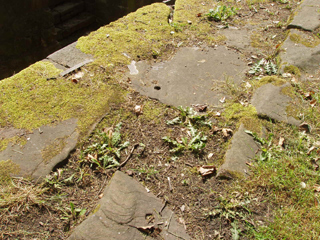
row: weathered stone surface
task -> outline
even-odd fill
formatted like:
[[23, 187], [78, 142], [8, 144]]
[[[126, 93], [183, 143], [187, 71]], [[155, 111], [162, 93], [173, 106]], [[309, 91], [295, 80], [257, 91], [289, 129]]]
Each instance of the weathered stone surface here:
[[288, 28], [296, 28], [305, 30], [309, 31], [313, 31], [320, 27], [320, 4], [319, 0], [304, 0], [299, 8], [298, 7], [297, 13], [294, 17], [294, 19], [288, 26]]
[[222, 178], [230, 178], [237, 174], [241, 174], [246, 176], [248, 173], [248, 167], [246, 162], [250, 162], [250, 160], [254, 158], [259, 147], [255, 141], [254, 141], [253, 137], [245, 133], [245, 129], [242, 123], [238, 130], [232, 138], [231, 143], [231, 147], [227, 151], [225, 157], [225, 161], [222, 166], [218, 170], [217, 177]]
[[[20, 171], [19, 176], [29, 176], [35, 179], [42, 178], [49, 174], [58, 163], [66, 159], [69, 154], [76, 146], [79, 134], [76, 130], [77, 123], [77, 119], [70, 119], [53, 126], [44, 126], [37, 129], [32, 133], [26, 135], [27, 143], [21, 147], [18, 145], [9, 145], [4, 151], [0, 152], [0, 160], [11, 160], [20, 166]], [[10, 132], [15, 131], [11, 129]], [[6, 131], [7, 135], [8, 131]]]
[[226, 41], [227, 45], [231, 47], [235, 47], [237, 49], [243, 51], [241, 50], [249, 51], [247, 50], [254, 51], [254, 49], [251, 45], [251, 38], [250, 40], [251, 30], [246, 26], [243, 27], [239, 29], [230, 28], [222, 29], [218, 32], [221, 34], [227, 37]]
[[78, 49], [76, 47], [77, 42], [75, 42], [55, 52], [47, 57], [46, 59], [53, 63], [56, 63], [65, 67], [65, 68], [69, 68], [73, 67], [78, 64], [84, 62], [84, 61], [93, 60], [93, 56], [89, 54], [84, 53]]
[[292, 100], [290, 97], [280, 92], [285, 87], [289, 86], [289, 84], [285, 84], [281, 86], [275, 86], [272, 84], [265, 84], [256, 90], [252, 98], [251, 103], [256, 109], [259, 116], [272, 119], [278, 121], [282, 121], [294, 125], [298, 126], [300, 123], [300, 121], [292, 117], [287, 115], [286, 111], [288, 106]]
[[281, 52], [280, 56], [282, 61], [283, 66], [288, 65], [293, 65], [299, 68], [305, 72], [312, 74], [319, 69], [320, 63], [320, 44], [314, 47], [307, 47], [301, 43], [297, 43], [291, 40], [290, 36], [292, 36], [292, 34], [296, 34], [300, 36], [305, 39], [310, 38], [303, 32], [298, 30], [292, 29], [288, 35], [288, 36], [283, 45], [283, 49], [286, 51]]
[[[166, 208], [159, 214], [164, 204], [151, 193], [148, 193], [143, 186], [122, 172], [117, 171], [112, 178], [109, 184], [104, 191], [104, 196], [98, 204], [97, 211], [90, 216], [75, 229], [69, 240], [102, 240], [106, 239], [123, 240], [156, 239], [149, 236], [143, 235], [137, 228], [141, 227], [154, 226], [161, 229], [160, 238], [165, 240], [184, 239], [190, 239], [183, 227], [177, 223], [176, 218], [172, 211]], [[154, 217], [153, 223], [150, 223], [147, 217], [151, 215]]]
[[165, 62], [157, 63], [151, 66], [145, 62], [139, 62], [135, 64], [137, 72], [135, 70], [133, 65], [130, 66], [132, 74], [131, 76], [133, 88], [142, 94], [159, 100], [164, 103], [176, 106], [189, 106], [192, 104], [201, 104], [220, 105], [219, 100], [227, 94], [223, 92], [226, 88], [226, 79], [232, 81], [236, 84], [240, 83], [244, 77], [244, 73], [247, 67], [245, 63], [241, 60], [240, 55], [233, 50], [230, 50], [223, 46], [202, 50], [198, 48], [181, 48], [171, 60]]

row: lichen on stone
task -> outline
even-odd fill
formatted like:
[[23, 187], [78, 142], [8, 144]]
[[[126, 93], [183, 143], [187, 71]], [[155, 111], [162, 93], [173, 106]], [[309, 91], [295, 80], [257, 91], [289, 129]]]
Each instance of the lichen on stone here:
[[20, 171], [20, 166], [16, 164], [11, 160], [0, 160], [0, 184], [9, 180], [10, 180], [12, 174], [18, 174]]
[[62, 151], [66, 144], [66, 139], [70, 136], [66, 136], [62, 138], [58, 138], [54, 140], [49, 144], [41, 151], [42, 157], [45, 163], [46, 163]]
[[290, 33], [289, 36], [291, 41], [295, 43], [302, 44], [307, 47], [312, 48], [313, 48], [319, 45], [320, 43], [320, 39], [314, 35], [306, 37], [296, 33]]
[[258, 88], [266, 84], [269, 84], [270, 83], [274, 85], [275, 86], [280, 86], [286, 83], [287, 83], [287, 81], [283, 79], [276, 76], [264, 76], [266, 77], [262, 77], [259, 81], [254, 84], [255, 87]]
[[299, 68], [295, 66], [291, 65], [287, 66], [285, 66], [283, 70], [285, 73], [289, 73], [294, 75], [298, 77], [302, 76], [301, 75], [301, 72]]

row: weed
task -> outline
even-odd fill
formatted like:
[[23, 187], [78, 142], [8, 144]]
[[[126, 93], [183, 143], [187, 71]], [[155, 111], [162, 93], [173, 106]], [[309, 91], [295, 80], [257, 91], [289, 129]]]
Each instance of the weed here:
[[121, 143], [121, 136], [120, 132], [121, 126], [121, 122], [114, 127], [108, 128], [103, 131], [98, 132], [97, 138], [97, 142], [89, 146], [84, 150], [82, 155], [87, 156], [81, 161], [87, 162], [88, 160], [91, 164], [90, 168], [95, 164], [99, 169], [103, 169], [115, 167], [119, 165], [119, 160], [121, 156], [120, 152], [129, 146], [129, 142]]
[[259, 61], [250, 69], [248, 73], [251, 75], [257, 75], [264, 74], [271, 75], [275, 75], [278, 73], [278, 69], [276, 65], [270, 60], [268, 61], [263, 58]]
[[233, 7], [230, 8], [230, 7], [223, 5], [224, 6], [219, 5], [214, 9], [210, 9], [208, 14], [206, 14], [207, 18], [211, 21], [213, 20], [217, 22], [220, 21], [224, 21], [233, 16], [236, 15], [238, 9], [237, 9]]

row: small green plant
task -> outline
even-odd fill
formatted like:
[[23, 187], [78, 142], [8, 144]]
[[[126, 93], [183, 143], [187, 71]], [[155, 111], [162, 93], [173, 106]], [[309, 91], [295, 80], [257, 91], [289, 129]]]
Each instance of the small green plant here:
[[64, 212], [64, 216], [60, 218], [63, 220], [70, 219], [71, 219], [75, 220], [80, 217], [84, 215], [86, 213], [86, 209], [76, 208], [75, 207], [74, 203], [72, 202], [70, 202], [70, 208], [66, 208], [66, 211], [62, 211]]
[[253, 66], [249, 71], [248, 73], [251, 75], [257, 75], [264, 74], [271, 75], [275, 75], [278, 73], [278, 69], [276, 65], [270, 60], [268, 61], [263, 58], [255, 64]]
[[217, 22], [220, 21], [224, 21], [231, 17], [232, 17], [237, 14], [237, 9], [233, 7], [230, 8], [230, 7], [223, 5], [224, 6], [219, 5], [214, 9], [210, 9], [208, 14], [206, 14], [208, 20], [212, 21], [212, 20]]
[[121, 127], [121, 123], [118, 123], [115, 128], [109, 128], [102, 131], [98, 132], [98, 142], [93, 144], [88, 147], [82, 152], [85, 157], [85, 161], [91, 162], [91, 167], [94, 163], [99, 168], [103, 169], [115, 167], [119, 165], [119, 161], [121, 156], [120, 152], [129, 146], [129, 141], [121, 143], [121, 136], [120, 131]]

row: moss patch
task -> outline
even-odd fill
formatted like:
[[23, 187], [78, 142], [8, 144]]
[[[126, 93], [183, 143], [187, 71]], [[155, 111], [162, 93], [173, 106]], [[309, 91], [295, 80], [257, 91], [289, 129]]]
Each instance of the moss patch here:
[[254, 86], [257, 88], [258, 88], [266, 84], [269, 84], [270, 83], [276, 86], [281, 86], [286, 83], [287, 83], [287, 81], [283, 79], [276, 76], [266, 76], [262, 78], [257, 82], [253, 82]]
[[238, 103], [232, 103], [234, 104], [230, 104], [225, 110], [222, 115], [224, 117], [228, 120], [232, 120], [239, 119], [245, 117], [255, 117], [257, 116], [257, 112], [254, 106], [251, 105], [247, 106], [243, 106], [242, 104]]
[[12, 145], [13, 144], [19, 144], [21, 146], [25, 145], [27, 142], [26, 138], [24, 137], [20, 137], [16, 136], [11, 138], [5, 139], [0, 139], [0, 152], [5, 150], [11, 142]]
[[120, 65], [127, 64], [132, 60], [136, 60], [152, 58], [154, 53], [161, 54], [166, 47], [174, 38], [174, 33], [172, 36], [170, 33], [173, 29], [168, 23], [168, 18], [172, 9], [162, 3], [157, 3], [139, 9], [135, 12], [128, 15], [97, 30], [86, 37], [81, 37], [78, 41], [77, 47], [83, 51], [83, 52], [93, 54], [99, 64], [105, 67], [111, 65]]
[[11, 176], [9, 175], [14, 174], [18, 174], [20, 171], [20, 166], [12, 162], [12, 160], [0, 160], [0, 184], [9, 180]]
[[313, 48], [319, 45], [320, 43], [320, 39], [317, 37], [313, 35], [311, 35], [307, 37], [305, 37], [299, 34], [294, 33], [290, 33], [289, 36], [291, 41], [295, 43], [302, 44], [307, 47], [312, 48]]
[[298, 77], [302, 76], [301, 75], [301, 72], [299, 68], [295, 66], [291, 65], [290, 66], [286, 66], [284, 67], [284, 71], [285, 73], [289, 73], [294, 75]]
[[264, 121], [256, 117], [244, 117], [240, 119], [240, 123], [242, 123], [244, 125], [245, 129], [249, 130], [249, 131], [257, 133], [259, 135], [263, 134], [262, 133], [263, 128], [263, 124], [261, 123]]
[[46, 163], [62, 151], [66, 144], [66, 139], [70, 136], [66, 136], [62, 138], [58, 138], [53, 141], [48, 145], [41, 151], [42, 157], [45, 162]]
[[161, 122], [161, 115], [163, 115], [166, 110], [166, 107], [163, 105], [157, 105], [153, 102], [151, 101], [147, 101], [144, 106], [143, 109], [143, 113], [140, 117], [141, 120], [146, 121], [152, 121], [158, 124]]
[[295, 93], [295, 89], [291, 86], [286, 86], [288, 87], [285, 87], [281, 89], [281, 93], [288, 96], [293, 99], [294, 99], [296, 95]]
[[118, 102], [123, 100], [124, 91], [114, 85], [107, 83], [105, 73], [97, 73], [93, 76], [86, 75], [76, 84], [63, 78], [58, 78], [54, 80], [46, 80], [49, 78], [56, 77], [60, 70], [56, 69], [50, 62], [37, 62], [26, 69], [15, 75], [0, 82], [0, 127], [8, 126], [20, 129], [32, 130], [41, 126], [50, 124], [73, 118], [79, 119], [78, 124], [78, 128], [82, 134], [86, 129], [98, 119], [103, 113], [107, 111], [109, 102]]

